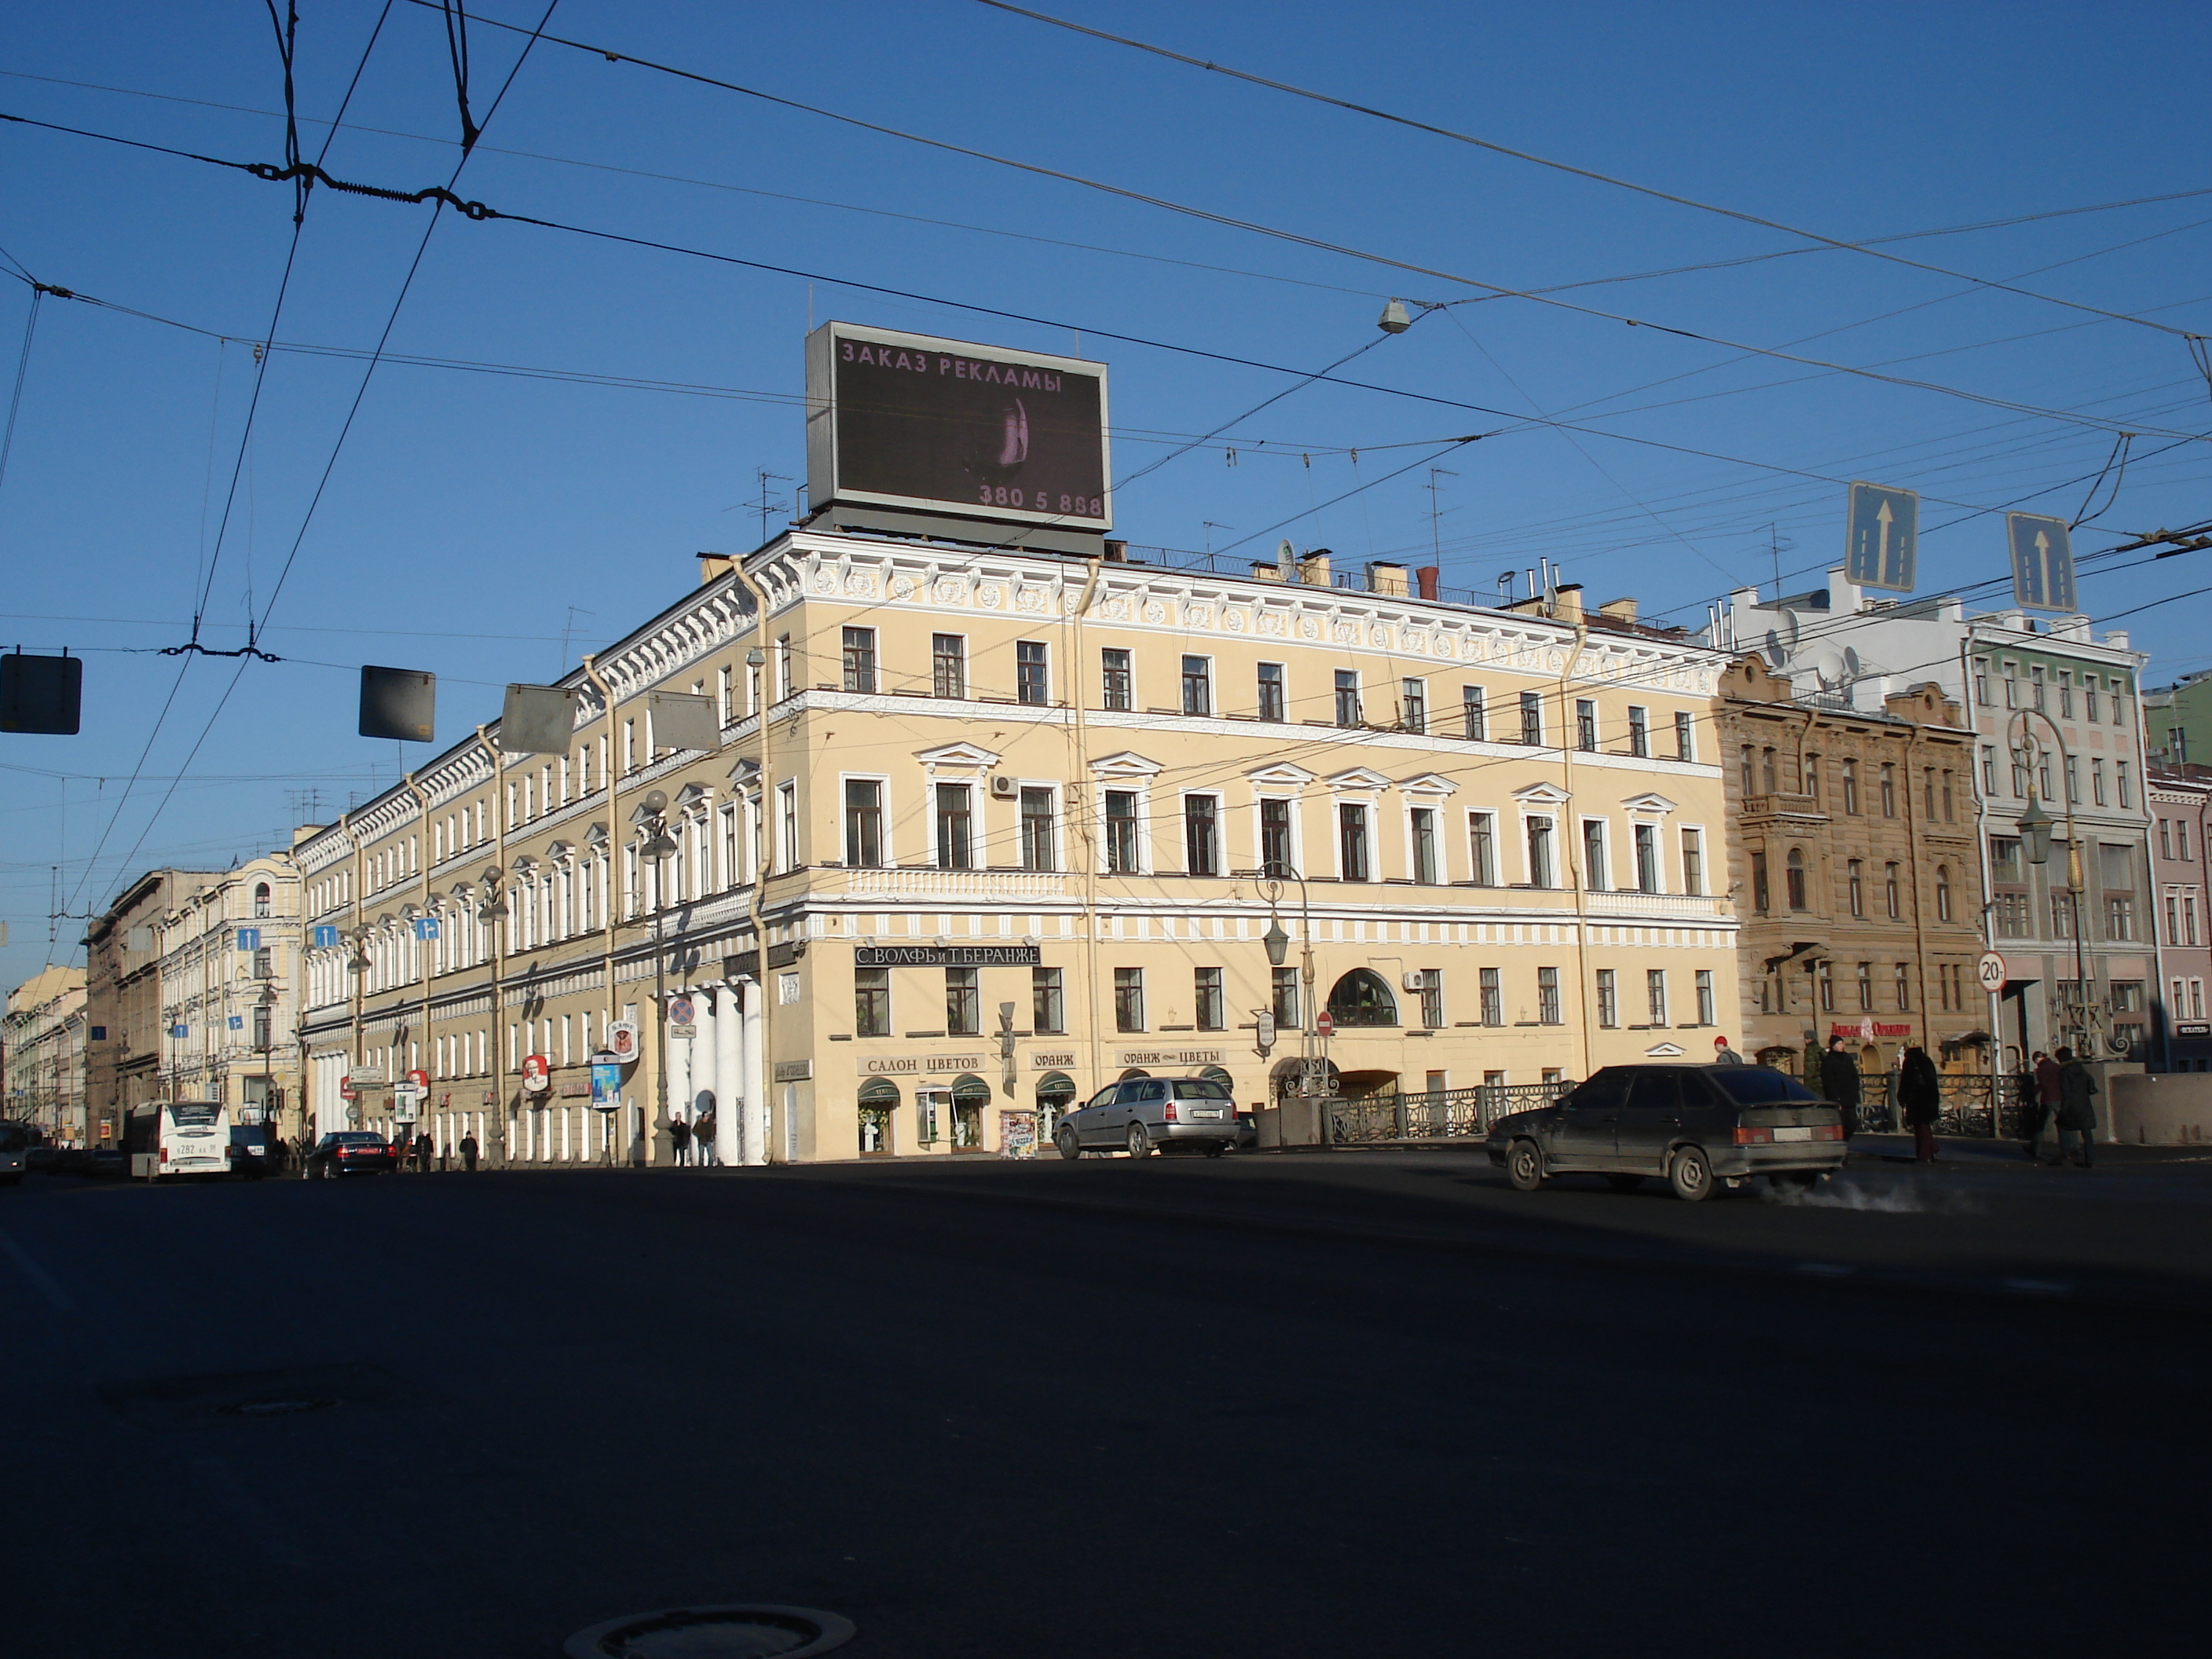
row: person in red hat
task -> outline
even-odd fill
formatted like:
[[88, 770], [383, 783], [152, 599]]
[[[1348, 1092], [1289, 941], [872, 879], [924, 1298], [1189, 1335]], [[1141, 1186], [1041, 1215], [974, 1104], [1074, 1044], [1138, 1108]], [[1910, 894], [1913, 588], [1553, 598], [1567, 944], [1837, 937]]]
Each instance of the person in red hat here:
[[1731, 1048], [1726, 1036], [1716, 1036], [1714, 1042], [1713, 1064], [1728, 1066], [1741, 1066], [1746, 1063], [1741, 1055]]

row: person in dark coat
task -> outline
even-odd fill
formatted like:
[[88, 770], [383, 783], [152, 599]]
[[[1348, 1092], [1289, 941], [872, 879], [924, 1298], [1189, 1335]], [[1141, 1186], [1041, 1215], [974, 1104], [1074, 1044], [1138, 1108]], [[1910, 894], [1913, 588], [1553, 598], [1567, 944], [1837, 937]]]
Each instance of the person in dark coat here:
[[477, 1169], [480, 1148], [477, 1141], [472, 1132], [465, 1134], [459, 1144], [465, 1172], [475, 1173]]
[[1823, 1094], [1842, 1113], [1844, 1137], [1847, 1142], [1858, 1127], [1858, 1113], [1861, 1102], [1861, 1076], [1856, 1059], [1846, 1049], [1843, 1037], [1831, 1036], [1828, 1051], [1822, 1058], [1820, 1071]]
[[1724, 1035], [1715, 1037], [1712, 1064], [1725, 1066], [1741, 1066], [1745, 1063], [1741, 1056], [1730, 1048], [1728, 1038]]
[[714, 1161], [716, 1127], [716, 1112], [711, 1105], [700, 1110], [694, 1130], [696, 1162], [702, 1167], [711, 1166]]
[[690, 1127], [684, 1119], [678, 1117], [671, 1120], [669, 1129], [674, 1164], [679, 1166], [688, 1164], [691, 1133]]
[[1899, 1077], [1898, 1099], [1905, 1122], [1914, 1134], [1916, 1158], [1919, 1163], [1932, 1164], [1937, 1156], [1934, 1127], [1940, 1117], [1942, 1106], [1940, 1074], [1934, 1061], [1923, 1048], [1916, 1046], [1905, 1049]]
[[2059, 1065], [2060, 1099], [2057, 1116], [2061, 1162], [2072, 1162], [2068, 1145], [2069, 1137], [2078, 1138], [2081, 1149], [2080, 1163], [2086, 1169], [2094, 1167], [2094, 1144], [2095, 1121], [2094, 1097], [2099, 1091], [2096, 1080], [2085, 1064], [2063, 1046], [2056, 1052]]
[[2051, 1113], [2044, 1099], [2040, 1085], [2039, 1067], [2047, 1057], [2039, 1051], [2033, 1054], [2033, 1063], [2022, 1070], [2014, 1080], [2019, 1108], [2019, 1122], [2025, 1155], [2032, 1161], [2039, 1161], [2039, 1140]]

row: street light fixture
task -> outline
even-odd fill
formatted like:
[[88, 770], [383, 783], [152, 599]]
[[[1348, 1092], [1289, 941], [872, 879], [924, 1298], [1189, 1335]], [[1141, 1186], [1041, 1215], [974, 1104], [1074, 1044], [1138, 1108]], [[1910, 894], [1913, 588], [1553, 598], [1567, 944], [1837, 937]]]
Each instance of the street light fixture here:
[[1281, 967], [1286, 960], [1289, 936], [1280, 925], [1279, 920], [1271, 916], [1270, 927], [1263, 936], [1263, 942], [1271, 967]]
[[2051, 830], [2053, 820], [2042, 808], [2039, 802], [2031, 796], [2027, 808], [2021, 815], [2018, 826], [2028, 862], [2037, 866], [2045, 865], [2048, 861], [2051, 848]]

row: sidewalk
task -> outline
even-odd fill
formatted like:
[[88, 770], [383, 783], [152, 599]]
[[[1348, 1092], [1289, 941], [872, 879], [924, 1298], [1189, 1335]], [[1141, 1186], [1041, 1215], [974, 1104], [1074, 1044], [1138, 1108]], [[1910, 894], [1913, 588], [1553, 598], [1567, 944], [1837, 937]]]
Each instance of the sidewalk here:
[[[2027, 1174], [2039, 1166], [2028, 1162], [2020, 1140], [1938, 1136], [1938, 1164], [1979, 1170], [1991, 1167], [2014, 1169]], [[2185, 1146], [2147, 1146], [2100, 1140], [2093, 1149], [2097, 1167], [2118, 1169], [2212, 1163], [2212, 1149]], [[1911, 1164], [1915, 1159], [1911, 1134], [1860, 1131], [1850, 1141], [1850, 1163]], [[2053, 1166], [2058, 1157], [2057, 1141], [2048, 1129], [2037, 1147], [2044, 1167]]]

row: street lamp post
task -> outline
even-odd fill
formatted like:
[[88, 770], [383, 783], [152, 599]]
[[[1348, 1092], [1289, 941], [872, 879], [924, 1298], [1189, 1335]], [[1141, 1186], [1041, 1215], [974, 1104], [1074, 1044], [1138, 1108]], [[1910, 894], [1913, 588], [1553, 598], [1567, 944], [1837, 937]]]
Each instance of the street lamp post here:
[[[2062, 733], [2048, 716], [2033, 709], [2016, 710], [2008, 723], [2008, 747], [2019, 757], [2027, 779], [2027, 805], [2017, 823], [2029, 863], [2041, 867], [2050, 859], [2051, 817], [2042, 807], [2037, 793], [2034, 757], [2025, 729], [2031, 718], [2040, 719], [2050, 730], [2065, 769], [2070, 777], [2072, 759]], [[2076, 970], [2072, 1029], [2084, 1048], [2093, 1031], [2088, 980], [2086, 969], [2081, 899], [2084, 885], [2084, 870], [2070, 788], [2064, 799], [2068, 854], [2068, 886]], [[2014, 740], [2014, 727], [2021, 727], [2018, 742]]]
[[641, 858], [653, 860], [653, 920], [655, 986], [654, 998], [655, 1092], [658, 1126], [669, 1122], [667, 1061], [665, 963], [661, 921], [664, 908], [666, 858], [678, 850], [676, 842], [667, 832], [664, 816], [669, 801], [665, 793], [657, 789], [647, 792], [632, 814], [632, 823], [647, 835], [639, 849]]
[[[1299, 888], [1301, 916], [1301, 1000], [1300, 1010], [1301, 1061], [1300, 1097], [1315, 1099], [1323, 1095], [1328, 1067], [1326, 1038], [1318, 1032], [1315, 997], [1316, 978], [1309, 895], [1304, 878], [1285, 860], [1270, 860], [1262, 869], [1262, 888], [1271, 910], [1270, 927], [1263, 940], [1271, 966], [1280, 967], [1286, 958], [1289, 940], [1274, 913], [1282, 899], [1285, 881], [1295, 881]], [[1330, 1143], [1331, 1127], [1325, 1111], [1321, 1113], [1320, 1139], [1324, 1146]]]
[[491, 951], [489, 1048], [492, 1081], [493, 1112], [489, 1121], [497, 1139], [490, 1152], [494, 1167], [503, 1167], [507, 1160], [508, 1144], [503, 1073], [501, 977], [503, 967], [504, 936], [501, 925], [510, 913], [501, 887], [506, 877], [502, 866], [494, 864], [482, 873], [483, 898], [477, 909], [477, 919], [485, 925]]

